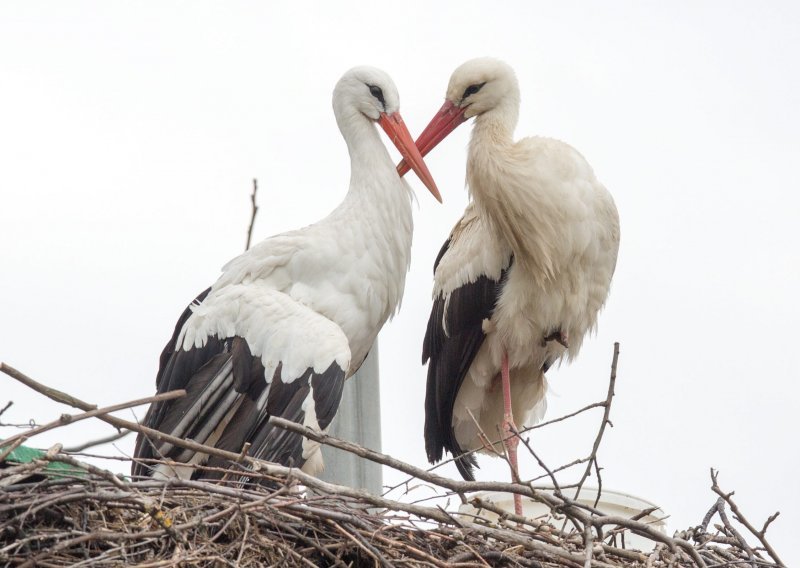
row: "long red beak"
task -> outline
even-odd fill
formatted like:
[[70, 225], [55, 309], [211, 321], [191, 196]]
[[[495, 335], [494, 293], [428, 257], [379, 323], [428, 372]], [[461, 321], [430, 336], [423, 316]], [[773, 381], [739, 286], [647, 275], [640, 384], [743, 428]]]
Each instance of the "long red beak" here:
[[[463, 116], [467, 107], [460, 108], [447, 99], [440, 109], [420, 135], [416, 142], [416, 146], [422, 156], [426, 155], [457, 127], [468, 119]], [[399, 175], [402, 176], [409, 171], [409, 166], [406, 160], [400, 162], [397, 167]]]
[[395, 145], [403, 157], [403, 163], [407, 163], [435, 198], [441, 203], [442, 198], [430, 172], [414, 142], [399, 112], [396, 112], [390, 115], [381, 112], [378, 122], [394, 145]]

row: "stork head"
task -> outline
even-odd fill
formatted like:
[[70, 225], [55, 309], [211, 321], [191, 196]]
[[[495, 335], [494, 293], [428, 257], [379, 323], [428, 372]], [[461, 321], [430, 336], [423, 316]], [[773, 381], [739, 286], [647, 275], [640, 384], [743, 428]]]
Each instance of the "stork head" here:
[[358, 66], [346, 72], [338, 82], [333, 93], [333, 106], [337, 121], [344, 134], [348, 123], [357, 122], [363, 117], [373, 122], [377, 122], [400, 152], [404, 160], [438, 201], [442, 201], [439, 191], [399, 112], [399, 95], [393, 80], [382, 70], [367, 66]]
[[515, 73], [511, 67], [504, 62], [493, 58], [485, 57], [470, 60], [458, 67], [451, 76], [446, 93], [446, 101], [461, 112], [465, 120], [496, 108], [507, 103], [518, 104], [519, 100], [519, 88]]
[[[504, 62], [493, 58], [483, 57], [470, 60], [459, 66], [452, 74], [449, 81], [444, 104], [418, 138], [416, 144], [423, 157], [461, 124], [470, 118], [497, 110], [505, 110], [515, 124], [519, 105], [519, 88], [516, 76], [512, 68]], [[402, 162], [398, 167], [401, 176], [408, 171], [408, 166]]]
[[366, 66], [360, 66], [351, 69], [344, 74], [338, 82], [333, 93], [333, 106], [338, 120], [352, 118], [354, 113], [358, 113], [373, 121], [378, 121], [382, 113], [389, 115], [399, 111], [400, 104], [398, 91], [394, 83], [387, 73], [377, 68]]

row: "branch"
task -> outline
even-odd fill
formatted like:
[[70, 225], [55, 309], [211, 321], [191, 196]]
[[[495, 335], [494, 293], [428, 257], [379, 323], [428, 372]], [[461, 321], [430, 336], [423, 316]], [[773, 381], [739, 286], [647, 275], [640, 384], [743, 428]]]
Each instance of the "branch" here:
[[14, 402], [9, 400], [5, 406], [1, 409], [0, 410], [0, 416], [6, 412], [14, 403], [12, 403]]
[[[63, 414], [57, 419], [51, 422], [28, 431], [10, 437], [4, 440], [0, 441], [0, 448], [12, 443], [26, 440], [36, 435], [65, 425], [75, 423], [93, 417], [101, 417], [106, 414], [140, 405], [183, 397], [187, 392], [183, 390], [176, 390], [153, 396], [114, 405], [98, 409], [94, 409], [84, 413], [73, 415]], [[5, 373], [5, 365], [1, 368]]]
[[246, 251], [250, 248], [252, 233], [257, 212], [258, 212], [258, 207], [256, 203], [256, 196], [258, 188], [257, 179], [253, 178], [253, 190], [251, 196], [251, 200], [252, 210], [251, 217], [247, 233], [247, 236], [245, 250]]
[[87, 449], [97, 446], [117, 441], [127, 436], [133, 432], [126, 429], [111, 435], [82, 443], [78, 445], [64, 448], [64, 451], [70, 453], [80, 453]]
[[[733, 501], [731, 497], [734, 493], [726, 493], [722, 491], [717, 482], [718, 473], [712, 468], [710, 472], [712, 481], [712, 490], [717, 494], [728, 504], [736, 519], [744, 526], [755, 536], [756, 536], [766, 551], [778, 566], [782, 567], [786, 566], [777, 554], [773, 547], [766, 540], [765, 533], [767, 526], [776, 518], [779, 513], [776, 513], [768, 519], [761, 531], [759, 531], [747, 520]], [[718, 511], [722, 514], [724, 509], [718, 506]], [[750, 551], [748, 546], [748, 553]], [[734, 529], [734, 535], [736, 534]]]
[[609, 384], [606, 400], [603, 404], [605, 409], [601, 424], [593, 445], [591, 454], [588, 459], [587, 467], [578, 483], [576, 491], [573, 499], [577, 499], [579, 495], [584, 482], [589, 476], [594, 465], [598, 478], [598, 487], [597, 496], [594, 505], [596, 507], [601, 497], [602, 485], [602, 481], [600, 477], [600, 469], [597, 463], [597, 453], [607, 424], [610, 424], [609, 416], [613, 397], [617, 372], [617, 366], [619, 355], [619, 342], [615, 342], [614, 345]]

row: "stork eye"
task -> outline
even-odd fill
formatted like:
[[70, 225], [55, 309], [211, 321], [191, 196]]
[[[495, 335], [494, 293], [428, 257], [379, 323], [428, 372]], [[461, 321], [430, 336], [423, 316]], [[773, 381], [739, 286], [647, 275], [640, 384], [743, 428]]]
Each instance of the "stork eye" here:
[[462, 99], [465, 99], [471, 95], [477, 93], [487, 82], [483, 82], [484, 83], [470, 85], [464, 92]]
[[373, 85], [368, 85], [371, 95], [377, 99], [385, 108], [385, 101], [383, 93], [380, 87]]

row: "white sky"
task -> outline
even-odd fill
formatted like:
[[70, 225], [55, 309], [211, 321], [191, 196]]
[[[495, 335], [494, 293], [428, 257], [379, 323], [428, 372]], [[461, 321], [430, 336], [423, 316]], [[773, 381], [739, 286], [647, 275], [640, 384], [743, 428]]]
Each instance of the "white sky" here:
[[[329, 105], [337, 77], [356, 64], [373, 64], [390, 72], [400, 89], [403, 116], [416, 134], [440, 106], [451, 70], [470, 57], [493, 54], [517, 69], [523, 98], [518, 135], [544, 134], [566, 140], [584, 154], [617, 201], [623, 227], [620, 261], [598, 334], [586, 343], [576, 364], [551, 371], [550, 419], [604, 397], [613, 340], [622, 342], [617, 395], [600, 457], [605, 486], [645, 497], [672, 513], [671, 527], [695, 526], [713, 503], [708, 468], [721, 469], [720, 479], [755, 525], [779, 508], [783, 513], [770, 530], [771, 540], [789, 565], [800, 562], [795, 533], [800, 523], [797, 326], [800, 290], [798, 169], [800, 114], [800, 7], [794, 2], [464, 2], [450, 3], [158, 2], [3, 2], [0, 9], [0, 359], [40, 380], [100, 405], [153, 394], [158, 355], [184, 305], [216, 278], [220, 267], [243, 248], [252, 177], [261, 184], [256, 238], [311, 223], [328, 213], [343, 197], [348, 184], [348, 159]], [[427, 159], [446, 201], [439, 207], [413, 177], [419, 197], [412, 263], [402, 311], [381, 333], [383, 451], [420, 466], [425, 464], [422, 434], [425, 373], [418, 360], [430, 303], [431, 265], [441, 243], [465, 206], [464, 163], [469, 127], [464, 125]], [[589, 453], [600, 413], [532, 438], [546, 463], [555, 466]], [[0, 376], [0, 402], [15, 401], [2, 422], [49, 421], [66, 410]], [[85, 440], [112, 431], [96, 421], [37, 438], [38, 445]], [[507, 470], [497, 461], [482, 457], [481, 479], [507, 479]], [[529, 477], [539, 473], [532, 459], [522, 469]], [[119, 446], [131, 452], [132, 438]]]

